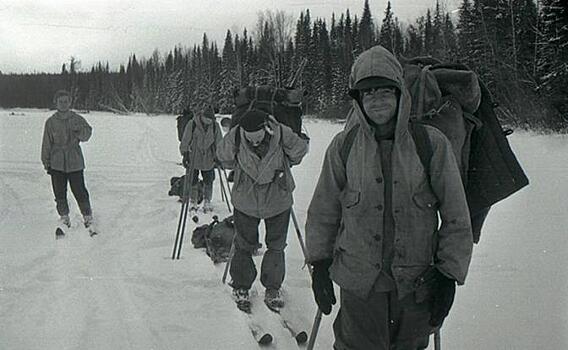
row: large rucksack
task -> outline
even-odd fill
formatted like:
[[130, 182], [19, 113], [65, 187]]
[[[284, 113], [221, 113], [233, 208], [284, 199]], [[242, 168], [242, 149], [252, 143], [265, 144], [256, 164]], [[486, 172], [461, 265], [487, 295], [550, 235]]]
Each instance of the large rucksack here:
[[[528, 179], [512, 151], [506, 138], [510, 131], [503, 131], [494, 109], [499, 107], [481, 80], [464, 65], [457, 64], [445, 65], [431, 59], [416, 58], [406, 62], [404, 66], [405, 82], [412, 96], [411, 120], [409, 128], [416, 145], [418, 155], [428, 175], [429, 165], [433, 150], [427, 134], [421, 124], [434, 126], [444, 133], [450, 141], [459, 166], [470, 212], [474, 242], [478, 244], [482, 226], [491, 206], [519, 190], [528, 184]], [[358, 129], [355, 125], [349, 130], [339, 154], [345, 164]]]
[[184, 109], [183, 113], [179, 116], [176, 118], [178, 141], [181, 142], [183, 135], [184, 132], [187, 124], [193, 119], [194, 115], [192, 111], [188, 109]]
[[215, 216], [210, 224], [201, 225], [194, 230], [191, 239], [194, 248], [206, 248], [206, 252], [215, 264], [228, 261], [234, 234], [234, 226], [233, 217], [232, 215], [220, 221]]
[[296, 134], [300, 135], [302, 127], [302, 104], [304, 93], [302, 89], [279, 88], [268, 86], [248, 86], [235, 91], [234, 97], [236, 108], [231, 117], [231, 127], [237, 125], [241, 117], [248, 111], [254, 109], [260, 110], [274, 116], [277, 121], [290, 127]]

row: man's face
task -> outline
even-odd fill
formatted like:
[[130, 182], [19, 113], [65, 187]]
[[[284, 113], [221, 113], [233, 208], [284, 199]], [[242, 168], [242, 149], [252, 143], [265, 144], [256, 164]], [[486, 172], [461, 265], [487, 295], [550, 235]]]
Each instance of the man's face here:
[[265, 129], [261, 129], [257, 131], [244, 131], [245, 138], [246, 138], [253, 147], [257, 147], [263, 140], [265, 136]]
[[392, 87], [381, 87], [377, 88], [365, 89], [360, 91], [361, 99], [364, 109], [370, 119], [378, 125], [383, 125], [389, 122], [396, 115], [398, 103], [396, 88]]
[[61, 95], [63, 96], [59, 96], [56, 100], [56, 107], [58, 111], [60, 111], [64, 112], [69, 110], [71, 104], [71, 100], [70, 96], [66, 95]]

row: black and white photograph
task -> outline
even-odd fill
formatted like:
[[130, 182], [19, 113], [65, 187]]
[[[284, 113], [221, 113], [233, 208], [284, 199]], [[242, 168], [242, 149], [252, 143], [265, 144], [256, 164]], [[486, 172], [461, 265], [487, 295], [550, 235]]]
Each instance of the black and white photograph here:
[[568, 79], [568, 3], [557, 0], [0, 0], [0, 350], [247, 350], [251, 349], [416, 350], [568, 350]]

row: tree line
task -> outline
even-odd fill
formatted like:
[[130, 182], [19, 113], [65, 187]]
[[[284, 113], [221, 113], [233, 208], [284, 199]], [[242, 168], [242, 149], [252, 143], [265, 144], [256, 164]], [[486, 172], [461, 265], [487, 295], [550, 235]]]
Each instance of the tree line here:
[[132, 53], [126, 65], [121, 65], [118, 71], [110, 71], [108, 63], [99, 62], [87, 71], [81, 70], [80, 61], [72, 57], [57, 74], [0, 74], [0, 107], [51, 107], [54, 91], [64, 88], [70, 90], [74, 97], [74, 108], [84, 110], [108, 110], [118, 113], [144, 112], [149, 113], [177, 113], [199, 102], [207, 101], [215, 105], [222, 114], [233, 111], [233, 90], [244, 86], [268, 84], [279, 87], [286, 86], [302, 60], [308, 59], [297, 86], [306, 90], [305, 112], [323, 117], [341, 117], [349, 107], [349, 98], [346, 93], [351, 65], [359, 53], [379, 43], [402, 59], [418, 56], [432, 56], [443, 62], [465, 63], [480, 76], [503, 107], [501, 117], [506, 124], [519, 127], [564, 130], [568, 127], [568, 55], [568, 12], [560, 0], [462, 0], [457, 15], [446, 11], [439, 2], [411, 23], [403, 23], [396, 17], [389, 2], [378, 20], [365, 0], [360, 17], [347, 10], [340, 14], [332, 14], [331, 19], [313, 18], [309, 10], [303, 10], [297, 19], [282, 11], [260, 11], [252, 33], [245, 28], [240, 34], [227, 30], [222, 49], [204, 33], [202, 41], [190, 48], [177, 46], [165, 54], [155, 51], [150, 58], [140, 58]]

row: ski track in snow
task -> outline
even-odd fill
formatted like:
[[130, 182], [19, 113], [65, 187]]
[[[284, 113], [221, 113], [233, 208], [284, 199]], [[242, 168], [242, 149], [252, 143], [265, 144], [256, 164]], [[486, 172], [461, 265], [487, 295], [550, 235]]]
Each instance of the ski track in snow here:
[[[0, 349], [253, 349], [257, 347], [243, 316], [231, 299], [229, 287], [221, 283], [224, 264], [214, 265], [202, 249], [192, 249], [191, 232], [196, 226], [211, 222], [211, 214], [200, 214], [199, 224], [188, 221], [181, 260], [172, 262], [171, 256], [180, 207], [175, 198], [167, 196], [170, 176], [182, 176], [174, 116], [119, 116], [96, 112], [83, 115], [94, 127], [92, 139], [82, 146], [86, 161], [85, 178], [91, 197], [99, 235], [92, 239], [83, 227], [76, 203], [69, 190], [72, 225], [65, 238], [56, 241], [54, 235], [57, 219], [50, 182], [40, 163], [40, 150], [43, 125], [51, 111], [18, 109], [23, 115], [9, 116], [10, 110], [0, 110], [0, 315]], [[509, 138], [531, 181], [531, 185], [493, 208], [474, 253], [466, 286], [459, 288], [453, 309], [441, 333], [444, 349], [568, 349], [568, 306], [566, 299], [568, 272], [564, 267], [568, 251], [565, 236], [567, 226], [566, 175], [568, 164], [568, 137], [517, 132]], [[311, 151], [301, 165], [293, 168], [297, 185], [294, 209], [302, 229], [327, 144], [342, 125], [308, 119], [305, 125], [311, 137]], [[287, 248], [287, 274], [283, 292], [296, 321], [310, 331], [316, 310], [304, 261], [291, 220]], [[264, 291], [257, 279], [253, 287], [256, 317], [275, 338], [269, 349], [298, 349], [295, 341], [281, 325], [278, 316], [267, 310], [262, 301]], [[332, 315], [323, 317], [316, 348], [330, 349], [333, 341], [332, 322], [338, 310], [336, 306]], [[220, 219], [229, 215], [225, 204], [221, 202], [218, 178], [215, 183], [213, 204]], [[259, 269], [261, 257], [254, 257]]]

